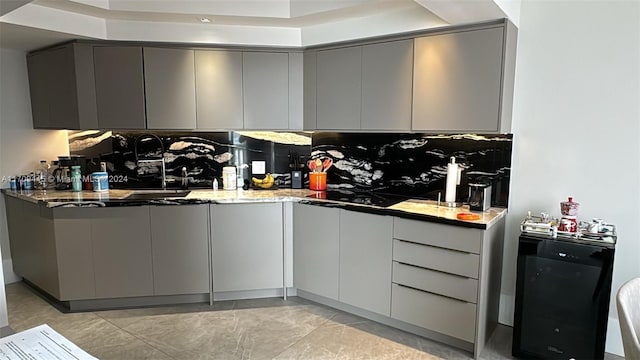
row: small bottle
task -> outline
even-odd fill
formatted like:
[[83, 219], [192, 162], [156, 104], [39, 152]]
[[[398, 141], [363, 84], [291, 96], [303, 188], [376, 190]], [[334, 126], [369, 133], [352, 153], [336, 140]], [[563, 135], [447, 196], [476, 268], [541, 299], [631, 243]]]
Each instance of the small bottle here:
[[33, 190], [33, 185], [32, 178], [33, 180], [35, 176], [34, 173], [29, 173], [31, 174], [27, 175], [24, 181], [24, 190]]
[[46, 190], [48, 183], [48, 179], [50, 170], [50, 166], [46, 160], [40, 160], [40, 165], [36, 172], [35, 181], [35, 187], [40, 190]]
[[82, 177], [80, 168], [82, 168], [78, 165], [74, 165], [73, 167], [72, 165], [71, 176], [72, 189], [74, 192], [78, 192], [82, 191], [82, 181], [81, 177]]
[[10, 180], [10, 188], [12, 191], [16, 191], [17, 189], [17, 181], [15, 177], [11, 177]]
[[213, 181], [213, 189], [214, 191], [218, 190], [218, 183], [217, 178], [214, 178]]

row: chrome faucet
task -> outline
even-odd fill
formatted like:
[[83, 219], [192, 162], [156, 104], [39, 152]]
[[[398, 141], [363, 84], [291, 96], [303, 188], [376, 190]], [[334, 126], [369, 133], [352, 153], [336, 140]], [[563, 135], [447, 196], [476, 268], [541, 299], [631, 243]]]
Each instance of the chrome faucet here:
[[[166, 190], [166, 169], [165, 164], [164, 153], [165, 149], [161, 139], [157, 135], [151, 134], [147, 134], [136, 137], [134, 144], [134, 150], [136, 165], [139, 165], [143, 163], [147, 163], [160, 162], [161, 166], [162, 184], [161, 185], [163, 190]], [[158, 141], [160, 145], [161, 154], [160, 157], [150, 157], [140, 158], [138, 154], [138, 144], [140, 140], [149, 137]]]

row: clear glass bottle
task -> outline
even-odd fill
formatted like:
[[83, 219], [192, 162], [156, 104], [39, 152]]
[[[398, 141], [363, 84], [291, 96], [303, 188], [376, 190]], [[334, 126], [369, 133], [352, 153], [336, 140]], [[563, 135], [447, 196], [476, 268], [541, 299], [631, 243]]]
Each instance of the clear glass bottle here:
[[48, 179], [50, 170], [50, 166], [46, 160], [40, 160], [40, 165], [35, 174], [35, 178], [34, 185], [37, 189], [42, 190], [46, 190], [48, 183]]

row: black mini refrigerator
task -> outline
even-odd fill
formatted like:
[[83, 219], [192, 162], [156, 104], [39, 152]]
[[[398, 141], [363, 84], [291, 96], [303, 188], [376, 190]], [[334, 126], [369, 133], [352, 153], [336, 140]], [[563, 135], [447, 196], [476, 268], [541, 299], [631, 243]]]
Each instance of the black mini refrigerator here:
[[614, 255], [614, 243], [591, 241], [559, 236], [556, 240], [549, 236], [524, 233], [520, 235], [517, 263], [517, 277], [512, 352], [513, 356], [520, 358], [541, 359], [604, 359], [604, 354]]

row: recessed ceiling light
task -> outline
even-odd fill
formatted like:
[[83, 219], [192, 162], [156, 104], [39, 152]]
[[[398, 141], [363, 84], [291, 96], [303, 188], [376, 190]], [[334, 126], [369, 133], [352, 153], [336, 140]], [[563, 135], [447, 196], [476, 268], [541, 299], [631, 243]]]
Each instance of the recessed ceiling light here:
[[201, 23], [211, 23], [211, 20], [209, 18], [203, 17], [199, 19]]

